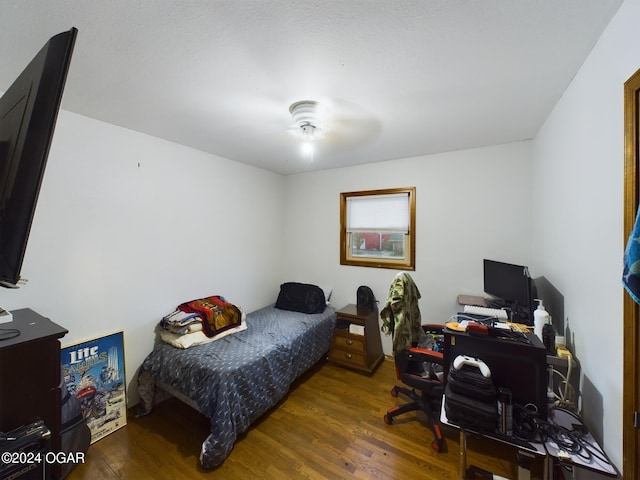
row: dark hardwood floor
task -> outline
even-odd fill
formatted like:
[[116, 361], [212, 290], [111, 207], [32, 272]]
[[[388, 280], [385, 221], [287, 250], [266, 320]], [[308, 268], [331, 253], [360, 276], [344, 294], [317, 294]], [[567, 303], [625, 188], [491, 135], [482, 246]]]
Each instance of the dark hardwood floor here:
[[[157, 406], [149, 416], [135, 418], [130, 414], [126, 426], [93, 444], [86, 456], [86, 463], [78, 466], [67, 478], [71, 480], [154, 479], [290, 479], [459, 479], [459, 458], [458, 430], [444, 428], [446, 447], [442, 454], [431, 449], [432, 434], [422, 413], [413, 412], [397, 418], [392, 425], [385, 425], [383, 416], [387, 409], [404, 400], [391, 397], [390, 391], [395, 381], [394, 362], [384, 361], [371, 377], [322, 362], [297, 381], [285, 399], [261, 418], [249, 431], [238, 440], [231, 454], [219, 468], [204, 471], [197, 462], [201, 444], [209, 433], [208, 419], [178, 400], [170, 399]], [[467, 462], [508, 478], [517, 478], [516, 451], [489, 440], [469, 438]], [[535, 461], [534, 478], [541, 478], [542, 461]]]

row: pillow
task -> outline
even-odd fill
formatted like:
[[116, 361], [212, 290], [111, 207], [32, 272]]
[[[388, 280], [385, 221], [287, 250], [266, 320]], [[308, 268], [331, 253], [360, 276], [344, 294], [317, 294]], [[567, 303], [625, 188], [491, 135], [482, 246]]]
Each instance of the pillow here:
[[317, 313], [322, 313], [326, 307], [326, 299], [325, 294], [321, 288], [316, 285], [293, 282], [288, 282], [281, 285], [279, 294], [276, 302], [275, 307], [280, 309], [310, 314]]

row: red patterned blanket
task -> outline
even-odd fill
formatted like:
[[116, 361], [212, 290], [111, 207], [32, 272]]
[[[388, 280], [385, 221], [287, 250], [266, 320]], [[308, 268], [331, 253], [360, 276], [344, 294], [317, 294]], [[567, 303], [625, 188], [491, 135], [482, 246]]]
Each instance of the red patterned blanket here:
[[238, 307], [228, 302], [221, 296], [212, 296], [204, 298], [190, 301], [177, 306], [182, 312], [198, 314], [202, 319], [203, 331], [208, 337], [212, 337], [217, 334], [229, 329], [239, 326], [241, 323], [242, 313]]

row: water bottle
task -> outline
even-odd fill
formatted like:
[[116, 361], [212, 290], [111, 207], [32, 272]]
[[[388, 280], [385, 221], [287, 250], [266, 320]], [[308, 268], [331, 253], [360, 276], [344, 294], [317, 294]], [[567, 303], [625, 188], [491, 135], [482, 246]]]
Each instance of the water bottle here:
[[547, 322], [547, 319], [549, 316], [548, 312], [546, 311], [544, 307], [541, 299], [535, 299], [535, 301], [539, 303], [537, 307], [533, 312], [534, 316], [534, 332], [539, 339], [544, 342], [543, 335], [543, 330], [544, 326]]

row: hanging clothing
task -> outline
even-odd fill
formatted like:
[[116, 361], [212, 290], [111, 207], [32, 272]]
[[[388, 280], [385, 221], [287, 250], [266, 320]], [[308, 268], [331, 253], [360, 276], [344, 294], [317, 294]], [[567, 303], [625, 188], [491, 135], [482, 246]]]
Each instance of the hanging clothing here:
[[622, 279], [623, 285], [631, 297], [638, 303], [640, 303], [640, 207], [638, 211], [636, 218], [634, 227], [628, 239], [624, 254], [624, 260], [623, 275]]
[[421, 297], [420, 292], [409, 274], [402, 272], [397, 274], [390, 287], [385, 306], [380, 313], [382, 321], [382, 332], [388, 335], [392, 335], [392, 345], [394, 355], [402, 351], [418, 345], [424, 348], [428, 348], [430, 338], [423, 332], [418, 301]]

